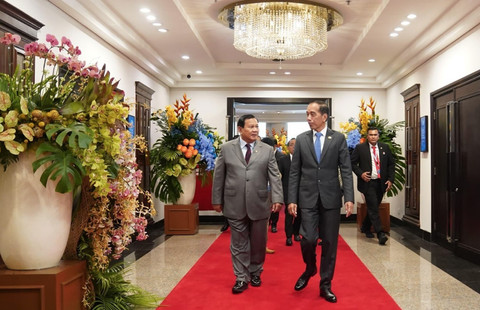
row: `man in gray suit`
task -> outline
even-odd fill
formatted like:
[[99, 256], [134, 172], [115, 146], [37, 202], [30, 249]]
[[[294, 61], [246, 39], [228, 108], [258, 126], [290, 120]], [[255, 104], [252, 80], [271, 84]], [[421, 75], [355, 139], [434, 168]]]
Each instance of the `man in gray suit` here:
[[[240, 137], [223, 144], [215, 166], [212, 190], [212, 208], [218, 212], [222, 212], [228, 220], [231, 230], [231, 243], [230, 247], [233, 266], [236, 281], [231, 293], [238, 294], [248, 288], [248, 283], [256, 287], [261, 285], [260, 275], [263, 270], [267, 237], [267, 224], [271, 211], [278, 212], [282, 206], [283, 198], [281, 179], [274, 153], [274, 148], [258, 140], [258, 122], [254, 115], [244, 115], [238, 120], [237, 127]], [[271, 206], [269, 196], [268, 183], [270, 183], [271, 195]]]
[[303, 259], [306, 265], [305, 271], [296, 282], [295, 290], [301, 290], [306, 287], [310, 278], [317, 272], [316, 261], [316, 249], [319, 232], [322, 239], [322, 247], [320, 269], [320, 296], [324, 298], [329, 302], [336, 302], [337, 298], [331, 289], [331, 282], [333, 278], [335, 267], [342, 202], [342, 190], [339, 178], [339, 171], [343, 185], [343, 193], [347, 217], [352, 213], [354, 200], [352, 169], [348, 149], [344, 135], [340, 133], [327, 128], [326, 123], [329, 116], [329, 109], [327, 103], [311, 102], [307, 108], [307, 120], [311, 130], [297, 136], [294, 155], [291, 164], [288, 191], [288, 212], [296, 218], [297, 212], [301, 212], [301, 225], [300, 232], [302, 236], [301, 247]]

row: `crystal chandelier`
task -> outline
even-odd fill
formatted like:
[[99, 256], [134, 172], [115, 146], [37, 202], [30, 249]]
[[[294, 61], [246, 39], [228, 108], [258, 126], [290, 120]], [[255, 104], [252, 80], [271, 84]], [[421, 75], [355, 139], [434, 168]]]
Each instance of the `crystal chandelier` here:
[[242, 1], [228, 6], [221, 11], [218, 18], [227, 25], [234, 30], [234, 47], [255, 58], [277, 60], [285, 60], [305, 58], [327, 49], [327, 31], [339, 26], [343, 23], [343, 17], [335, 10], [315, 2], [305, 1], [288, 2], [284, 1], [266, 1], [262, 2]]

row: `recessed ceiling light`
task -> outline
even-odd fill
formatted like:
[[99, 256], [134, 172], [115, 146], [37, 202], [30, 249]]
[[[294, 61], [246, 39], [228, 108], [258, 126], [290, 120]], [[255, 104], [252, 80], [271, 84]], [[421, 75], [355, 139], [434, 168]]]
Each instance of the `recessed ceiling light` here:
[[149, 13], [152, 11], [148, 8], [141, 8], [140, 11], [142, 13]]
[[152, 24], [152, 25], [157, 27], [162, 26], [162, 24], [157, 22], [153, 23]]
[[161, 29], [158, 29], [158, 31], [164, 33], [168, 32], [168, 29], [163, 28], [159, 28]]
[[356, 74], [357, 76], [361, 76], [364, 74], [361, 72], [357, 72]]
[[183, 54], [182, 59], [187, 60], [191, 58], [187, 55], [184, 55]]
[[372, 58], [372, 59], [367, 60], [372, 63], [376, 61], [376, 60]]
[[275, 75], [277, 73], [273, 71], [272, 71], [268, 73], [271, 75]]
[[401, 27], [396, 27], [394, 30], [398, 32], [403, 31], [403, 28]]
[[410, 22], [408, 21], [402, 21], [401, 24], [402, 26], [406, 26], [410, 24]]
[[390, 37], [396, 37], [400, 34], [393, 32], [391, 34], [390, 32]]
[[196, 70], [196, 74], [201, 74], [204, 73], [200, 70]]
[[286, 75], [290, 75], [292, 73], [287, 71], [283, 73]]
[[148, 15], [146, 18], [151, 21], [156, 20], [156, 17], [153, 15]]
[[414, 14], [410, 14], [406, 17], [409, 19], [415, 19], [417, 16]]

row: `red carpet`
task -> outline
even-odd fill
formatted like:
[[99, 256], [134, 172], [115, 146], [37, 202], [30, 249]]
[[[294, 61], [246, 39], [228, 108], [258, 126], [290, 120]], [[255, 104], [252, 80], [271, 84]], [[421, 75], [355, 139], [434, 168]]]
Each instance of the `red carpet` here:
[[[230, 236], [230, 230], [222, 233], [219, 237], [165, 299], [158, 309], [223, 309], [227, 310], [272, 309], [319, 309], [389, 309], [400, 309], [399, 307], [349, 247], [341, 237], [339, 243], [336, 268], [331, 290], [336, 294], [338, 300], [337, 304], [332, 304], [319, 297], [319, 277], [318, 273], [311, 279], [307, 287], [302, 291], [298, 292], [293, 289], [295, 282], [305, 269], [301, 254], [299, 242], [295, 242], [290, 248], [285, 245], [285, 234], [283, 228], [284, 213], [282, 209], [279, 223], [279, 233], [269, 233], [268, 247], [276, 250], [275, 254], [267, 254], [264, 270], [261, 276], [262, 280], [262, 287], [250, 287], [243, 294], [233, 295], [231, 289], [235, 281], [232, 268], [229, 248]], [[317, 259], [320, 255], [320, 248], [317, 248]]]

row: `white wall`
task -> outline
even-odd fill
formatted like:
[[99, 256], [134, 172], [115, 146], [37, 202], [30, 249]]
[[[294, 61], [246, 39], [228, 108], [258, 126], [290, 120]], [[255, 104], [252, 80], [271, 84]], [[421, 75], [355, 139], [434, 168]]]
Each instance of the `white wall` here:
[[[69, 38], [75, 46], [79, 46], [82, 53], [79, 58], [88, 65], [92, 64], [96, 64], [101, 68], [105, 63], [113, 78], [120, 81], [118, 87], [125, 92], [125, 102], [134, 102], [135, 96], [135, 82], [139, 81], [155, 91], [152, 102], [152, 109], [154, 110], [164, 106], [169, 103], [169, 88], [162, 84], [147, 73], [140, 69], [132, 62], [124, 56], [114, 50], [107, 44], [94, 34], [63, 13], [46, 0], [12, 0], [7, 1], [24, 12], [45, 25], [38, 33], [39, 42], [45, 42], [46, 34], [54, 34], [59, 41], [62, 36]], [[163, 218], [163, 210], [159, 201], [155, 201], [156, 208], [158, 212], [156, 220]], [[155, 141], [158, 137], [158, 133], [152, 132], [152, 140]], [[135, 114], [134, 109], [132, 109], [131, 114]], [[37, 70], [38, 75], [42, 70]]]
[[[437, 55], [408, 76], [403, 79], [391, 87], [387, 90], [388, 112], [388, 116], [391, 121], [401, 120], [404, 119], [404, 110], [403, 97], [399, 94], [415, 84], [420, 84], [420, 116], [428, 115], [430, 121], [430, 94], [435, 91], [459, 79], [476, 71], [480, 70], [480, 28], [478, 27], [453, 44], [448, 49]], [[432, 207], [431, 196], [431, 159], [430, 152], [421, 154], [420, 163], [420, 228], [425, 231], [431, 232], [431, 211]], [[403, 194], [393, 198], [394, 203], [390, 213], [397, 218], [401, 218], [404, 214], [403, 209], [396, 208], [405, 200]], [[396, 141], [404, 141], [404, 135]], [[431, 140], [429, 137], [429, 151]]]

